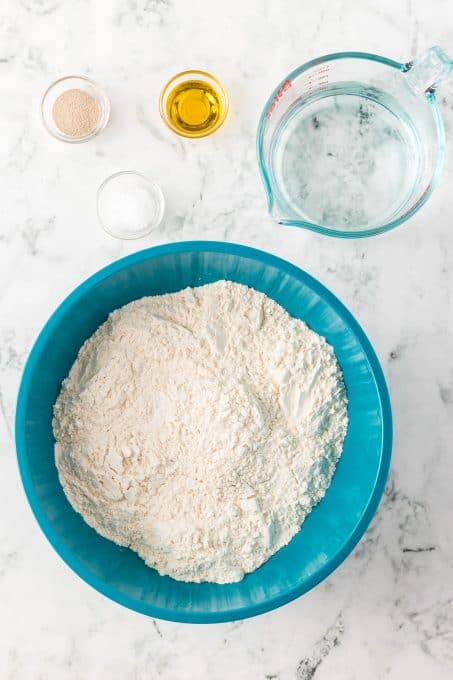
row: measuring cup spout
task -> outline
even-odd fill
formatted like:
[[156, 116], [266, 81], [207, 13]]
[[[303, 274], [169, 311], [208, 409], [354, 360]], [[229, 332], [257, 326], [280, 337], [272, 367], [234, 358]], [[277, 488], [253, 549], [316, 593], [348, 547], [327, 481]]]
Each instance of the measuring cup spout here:
[[280, 209], [276, 204], [274, 201], [272, 204], [269, 204], [269, 213], [270, 215], [276, 222], [281, 223], [285, 220], [290, 219], [284, 215], [283, 215]]
[[428, 49], [413, 61], [406, 64], [407, 74], [407, 81], [414, 94], [422, 94], [428, 91], [435, 89], [439, 83], [449, 78], [453, 77], [453, 62], [440, 47], [435, 46]]
[[[277, 222], [281, 224], [283, 220], [290, 219], [285, 217], [282, 212], [275, 199], [274, 193], [270, 181], [267, 171], [264, 166], [260, 160], [260, 165], [264, 186], [267, 202], [268, 214]], [[258, 150], [258, 155], [260, 153]]]

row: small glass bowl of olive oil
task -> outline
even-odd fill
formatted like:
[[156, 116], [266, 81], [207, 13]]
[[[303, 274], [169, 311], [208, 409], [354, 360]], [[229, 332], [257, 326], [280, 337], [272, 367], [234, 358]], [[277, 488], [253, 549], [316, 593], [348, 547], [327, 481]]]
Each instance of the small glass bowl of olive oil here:
[[222, 125], [227, 115], [229, 104], [228, 95], [219, 81], [209, 73], [199, 70], [188, 70], [174, 76], [164, 87], [160, 96], [160, 113], [167, 126], [176, 133], [184, 137], [195, 138], [203, 137], [211, 134]]

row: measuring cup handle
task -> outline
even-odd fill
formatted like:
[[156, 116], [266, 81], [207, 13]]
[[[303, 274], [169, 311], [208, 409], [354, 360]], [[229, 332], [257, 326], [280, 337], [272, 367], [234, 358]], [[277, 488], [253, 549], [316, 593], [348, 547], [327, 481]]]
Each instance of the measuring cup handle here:
[[440, 47], [435, 46], [428, 49], [413, 61], [406, 64], [407, 80], [409, 86], [415, 94], [419, 95], [432, 90], [441, 82], [451, 77], [453, 72], [453, 62]]

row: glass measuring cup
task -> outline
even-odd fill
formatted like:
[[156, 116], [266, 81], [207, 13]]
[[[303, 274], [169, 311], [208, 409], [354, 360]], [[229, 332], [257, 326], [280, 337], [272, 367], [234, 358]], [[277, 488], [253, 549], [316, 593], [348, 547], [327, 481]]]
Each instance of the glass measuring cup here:
[[354, 52], [336, 53], [312, 60], [295, 70], [278, 85], [268, 100], [260, 119], [257, 136], [258, 162], [268, 200], [269, 213], [281, 224], [303, 227], [329, 235], [351, 238], [373, 235], [392, 229], [411, 217], [427, 201], [438, 181], [444, 156], [445, 138], [443, 125], [435, 94], [435, 86], [451, 74], [453, 63], [439, 47], [432, 47], [412, 62], [401, 63], [373, 54]]

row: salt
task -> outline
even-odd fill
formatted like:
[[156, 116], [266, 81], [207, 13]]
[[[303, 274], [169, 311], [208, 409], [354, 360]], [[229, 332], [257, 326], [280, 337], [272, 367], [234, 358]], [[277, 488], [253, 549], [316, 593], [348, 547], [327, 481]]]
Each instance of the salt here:
[[164, 203], [162, 192], [158, 186], [139, 173], [126, 171], [114, 175], [107, 179], [101, 186], [98, 193], [98, 214], [102, 225], [109, 234], [118, 238], [129, 239], [138, 238], [147, 234], [160, 223], [163, 215]]

